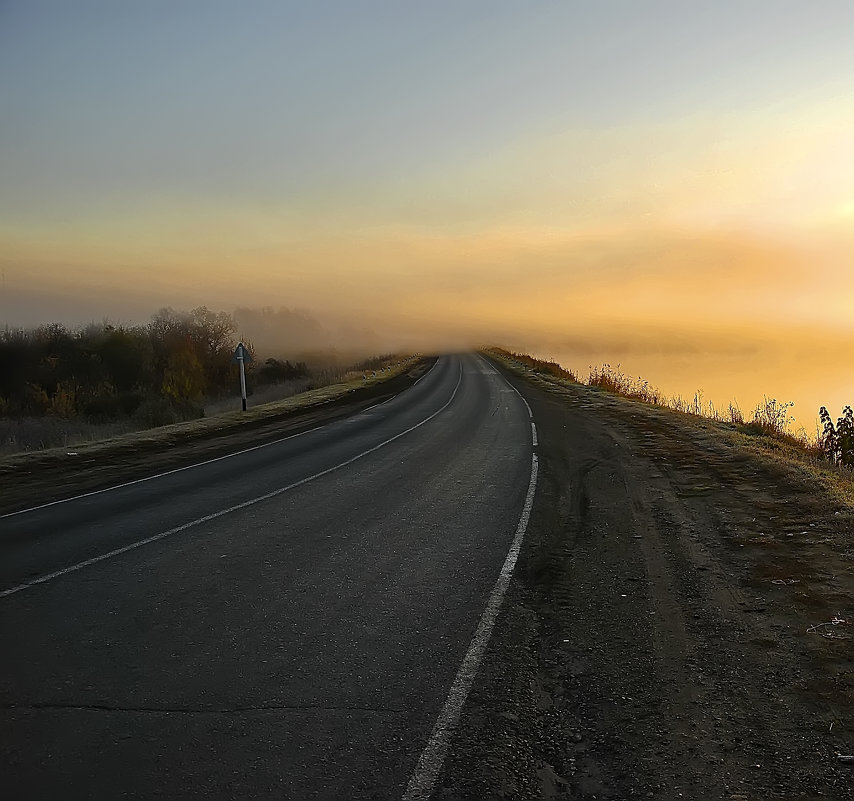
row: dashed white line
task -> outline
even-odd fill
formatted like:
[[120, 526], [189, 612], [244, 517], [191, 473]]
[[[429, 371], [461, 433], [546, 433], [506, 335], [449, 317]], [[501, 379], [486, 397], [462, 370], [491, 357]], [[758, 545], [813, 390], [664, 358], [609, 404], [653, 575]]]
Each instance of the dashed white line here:
[[439, 409], [418, 423], [374, 446], [338, 464], [268, 493], [199, 518], [165, 531], [91, 558], [9, 588], [0, 591], [0, 598], [7, 597], [34, 586], [45, 583], [62, 576], [141, 547], [234, 512], [254, 505], [282, 494], [342, 468], [380, 449], [426, 424], [450, 406], [457, 394], [463, 374], [461, 365], [460, 372], [454, 391], [448, 401]]
[[[528, 525], [535, 495], [538, 470], [538, 456], [532, 453], [531, 474], [527, 494], [514, 539], [503, 565], [496, 584], [491, 593], [474, 635], [429, 738], [408, 784], [402, 801], [426, 801], [432, 793], [446, 756], [451, 737], [459, 721], [461, 712], [469, 693], [487, 645], [515, 566]], [[531, 422], [532, 444], [535, 448], [538, 443], [537, 433], [532, 411], [526, 399], [493, 366], [489, 365], [521, 399], [526, 408]]]
[[521, 400], [525, 406], [530, 420], [533, 420], [533, 412], [528, 402], [518, 389], [511, 384], [493, 365], [489, 364], [484, 357], [479, 355], [481, 361], [488, 365], [494, 374], [498, 374], [507, 385]]
[[528, 402], [518, 389], [511, 384], [505, 379], [504, 379], [506, 383], [510, 386], [523, 402], [527, 410], [529, 417], [529, 419], [533, 420], [533, 413], [531, 408]]
[[533, 419], [533, 413], [530, 406], [528, 402], [514, 386], [514, 389], [522, 400], [526, 407], [529, 415], [529, 419]]
[[426, 801], [432, 793], [442, 767], [450, 741], [485, 651], [518, 557], [530, 517], [535, 494], [538, 469], [537, 455], [533, 453], [530, 482], [525, 502], [514, 539], [503, 565], [496, 584], [492, 591], [473, 638], [457, 673], [444, 705], [436, 721], [427, 744], [422, 752], [403, 796], [403, 801]]

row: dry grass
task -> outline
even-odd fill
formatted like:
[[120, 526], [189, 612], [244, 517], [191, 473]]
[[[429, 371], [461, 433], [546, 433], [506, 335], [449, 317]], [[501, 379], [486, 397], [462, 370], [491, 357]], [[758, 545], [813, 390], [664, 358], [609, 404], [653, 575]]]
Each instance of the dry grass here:
[[806, 445], [815, 445], [804, 432], [792, 433], [793, 417], [788, 413], [793, 404], [789, 402], [781, 402], [766, 396], [747, 419], [738, 405], [731, 403], [724, 409], [720, 409], [711, 401], [704, 400], [701, 390], [696, 391], [691, 399], [685, 399], [682, 395], [667, 396], [648, 381], [640, 377], [635, 379], [621, 372], [618, 366], [614, 368], [607, 364], [591, 368], [586, 382], [588, 386], [595, 387], [626, 397], [686, 414], [707, 418], [715, 421], [747, 426], [755, 433], [764, 433], [793, 438]]
[[106, 439], [134, 431], [141, 428], [130, 419], [121, 422], [98, 424], [49, 416], [48, 417], [0, 418], [0, 457], [16, 453], [42, 450], [50, 448], [70, 448], [82, 444]]
[[528, 368], [536, 374], [550, 376], [569, 383], [582, 384], [645, 403], [670, 409], [679, 412], [737, 425], [745, 425], [756, 433], [767, 433], [790, 437], [811, 447], [817, 443], [802, 431], [792, 432], [793, 417], [788, 413], [793, 404], [766, 397], [747, 418], [737, 404], [730, 403], [727, 408], [721, 409], [703, 398], [702, 391], [698, 390], [691, 399], [687, 399], [680, 395], [668, 396], [647, 380], [640, 377], [635, 378], [608, 364], [591, 367], [586, 381], [582, 381], [571, 372], [552, 360], [543, 360], [524, 354], [520, 354], [495, 348], [489, 352], [514, 365]]
[[[262, 386], [254, 390], [247, 400], [247, 405], [254, 407], [276, 402], [300, 394], [318, 386], [322, 386], [340, 382], [335, 380], [320, 381], [310, 378], [299, 378]], [[211, 401], [204, 405], [204, 418], [209, 418], [240, 409], [242, 404], [239, 396], [230, 396]]]
[[[418, 357], [389, 357], [383, 367], [367, 372], [335, 368], [325, 369], [310, 379], [315, 388], [294, 392], [295, 386], [278, 388], [285, 396], [266, 402], [266, 393], [252, 398], [246, 412], [240, 411], [239, 400], [228, 399], [212, 407], [212, 416], [144, 430], [134, 430], [131, 423], [96, 425], [50, 417], [21, 421], [3, 420], [0, 426], [0, 456], [4, 464], [23, 462], [36, 453], [63, 453], [71, 447], [80, 454], [96, 455], [102, 452], [144, 445], [150, 447], [172, 444], [214, 434], [222, 434], [236, 428], [341, 398], [356, 389], [387, 380], [409, 369]], [[322, 386], [316, 386], [327, 378], [330, 382]], [[277, 394], [274, 386], [270, 395]]]
[[520, 365], [525, 365], [536, 373], [551, 376], [558, 379], [572, 383], [580, 383], [578, 378], [571, 371], [564, 368], [554, 360], [545, 360], [532, 357], [526, 354], [506, 351], [499, 349], [492, 349], [490, 352], [498, 353]]
[[548, 361], [540, 364], [537, 358], [492, 348], [488, 353], [514, 372], [553, 385], [605, 393], [623, 398], [647, 408], [652, 407], [666, 415], [675, 415], [667, 419], [669, 425], [690, 425], [703, 427], [705, 435], [727, 442], [763, 461], [784, 466], [801, 474], [805, 480], [815, 483], [838, 502], [854, 509], [854, 470], [828, 461], [824, 456], [817, 437], [810, 437], [802, 430], [792, 433], [791, 428], [790, 404], [767, 398], [747, 417], [734, 404], [723, 410], [704, 400], [699, 392], [689, 401], [679, 396], [667, 397], [642, 378], [634, 379], [607, 365], [592, 368], [586, 382], [580, 382], [568, 371], [559, 372], [552, 367], [555, 363]]

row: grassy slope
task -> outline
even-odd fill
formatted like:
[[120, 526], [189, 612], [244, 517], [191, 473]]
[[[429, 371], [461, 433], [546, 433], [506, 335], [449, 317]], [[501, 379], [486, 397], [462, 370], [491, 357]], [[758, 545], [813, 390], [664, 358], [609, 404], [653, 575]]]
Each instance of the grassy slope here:
[[[799, 474], [803, 480], [814, 484], [816, 491], [826, 493], [835, 501], [854, 509], [854, 472], [829, 464], [815, 451], [793, 437], [775, 435], [770, 432], [757, 429], [756, 425], [727, 423], [613, 394], [596, 387], [583, 387], [592, 394], [609, 396], [622, 403], [635, 407], [638, 413], [659, 418], [663, 422], [675, 426], [690, 426], [701, 436], [719, 440], [765, 463], [771, 463]], [[501, 350], [489, 350], [489, 355], [507, 368], [533, 382], [546, 387], [581, 386], [553, 363], [543, 362], [540, 366], [537, 360], [530, 357], [514, 358]]]
[[220, 415], [122, 435], [108, 439], [74, 446], [19, 453], [0, 459], [0, 511], [18, 506], [25, 500], [29, 503], [39, 502], [40, 487], [48, 494], [73, 490], [83, 491], [130, 477], [128, 473], [153, 472], [170, 467], [172, 462], [180, 462], [181, 457], [210, 458], [216, 448], [230, 447], [234, 450], [252, 444], [252, 439], [262, 437], [279, 423], [342, 404], [382, 390], [381, 384], [425, 368], [428, 360], [420, 357], [409, 357], [390, 369], [361, 378], [312, 390], [278, 401]]

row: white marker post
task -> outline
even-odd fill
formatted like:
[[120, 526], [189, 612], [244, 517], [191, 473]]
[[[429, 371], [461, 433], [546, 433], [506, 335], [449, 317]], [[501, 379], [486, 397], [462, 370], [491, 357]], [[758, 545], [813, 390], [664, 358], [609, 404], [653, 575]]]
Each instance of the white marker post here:
[[245, 413], [247, 409], [247, 398], [245, 372], [245, 364], [252, 361], [251, 355], [241, 341], [237, 346], [233, 357], [233, 361], [239, 363], [241, 391], [242, 405], [242, 409]]

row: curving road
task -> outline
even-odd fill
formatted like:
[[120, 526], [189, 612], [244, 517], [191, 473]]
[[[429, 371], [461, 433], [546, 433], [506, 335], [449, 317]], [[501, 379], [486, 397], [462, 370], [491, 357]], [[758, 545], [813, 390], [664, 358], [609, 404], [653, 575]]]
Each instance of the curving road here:
[[430, 761], [442, 758], [435, 741], [449, 704], [461, 702], [460, 676], [471, 670], [471, 642], [489, 634], [477, 624], [496, 601], [495, 584], [522, 532], [532, 496], [532, 424], [524, 401], [485, 360], [467, 355], [443, 357], [415, 386], [384, 404], [337, 423], [234, 455], [98, 493], [0, 518], [0, 773], [6, 798], [402, 798], [426, 797], [430, 790]]

